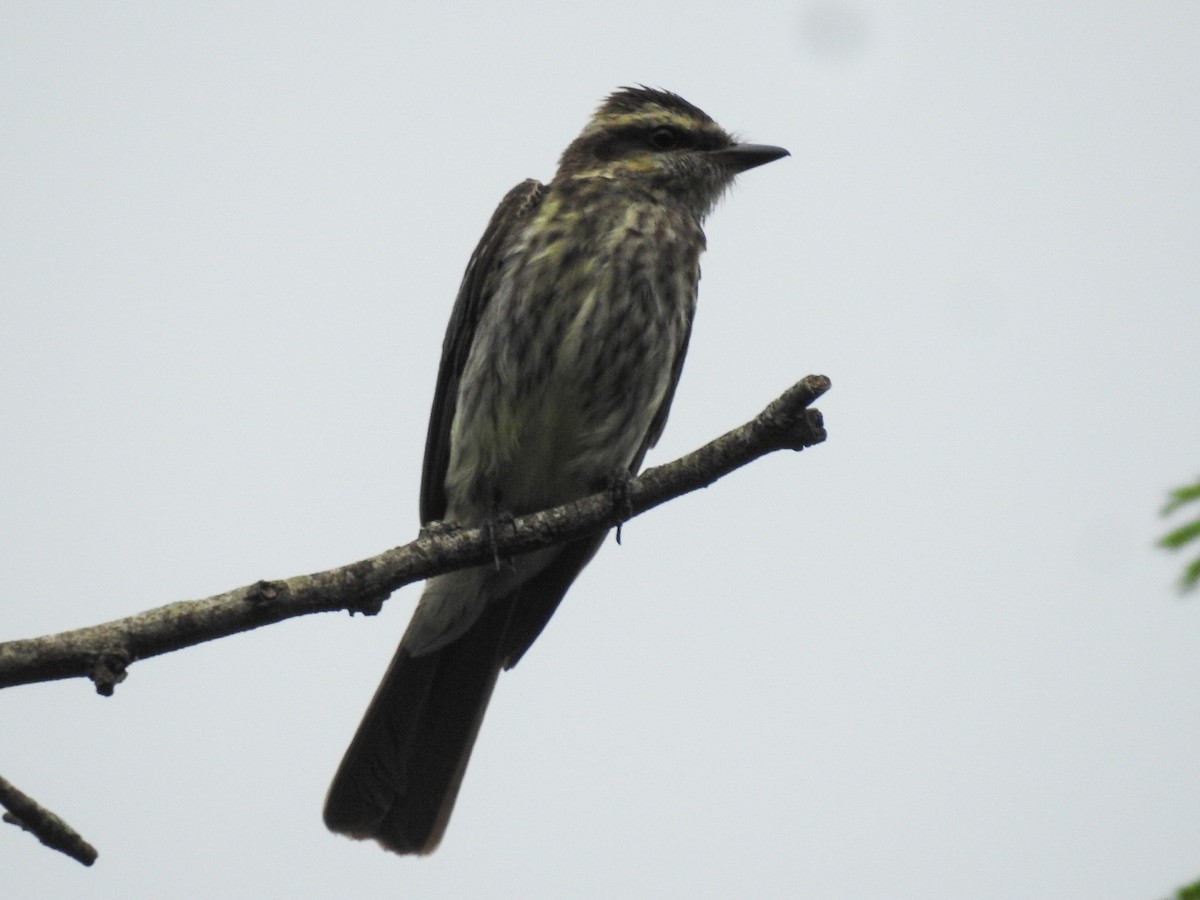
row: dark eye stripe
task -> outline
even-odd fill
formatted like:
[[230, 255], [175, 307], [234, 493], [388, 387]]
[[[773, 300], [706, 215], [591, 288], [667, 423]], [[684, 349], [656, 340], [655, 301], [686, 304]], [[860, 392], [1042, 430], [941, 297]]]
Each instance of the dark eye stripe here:
[[705, 150], [718, 149], [731, 143], [727, 136], [704, 129], [684, 129], [662, 125], [638, 124], [618, 126], [596, 134], [592, 139], [592, 150], [597, 159], [608, 161], [656, 146], [653, 137], [655, 132], [665, 130], [674, 132], [678, 136], [673, 149], [690, 148]]

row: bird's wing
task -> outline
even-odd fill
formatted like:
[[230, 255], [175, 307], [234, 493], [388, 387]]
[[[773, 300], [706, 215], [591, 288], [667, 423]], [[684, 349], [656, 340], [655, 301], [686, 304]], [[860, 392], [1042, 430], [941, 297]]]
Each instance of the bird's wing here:
[[454, 419], [459, 383], [477, 327], [494, 289], [492, 278], [501, 261], [501, 252], [513, 235], [539, 207], [547, 191], [546, 186], [530, 178], [512, 189], [499, 204], [467, 265], [446, 333], [428, 429], [421, 488], [420, 515], [422, 524], [441, 519], [446, 512], [445, 479], [449, 463], [451, 427]]

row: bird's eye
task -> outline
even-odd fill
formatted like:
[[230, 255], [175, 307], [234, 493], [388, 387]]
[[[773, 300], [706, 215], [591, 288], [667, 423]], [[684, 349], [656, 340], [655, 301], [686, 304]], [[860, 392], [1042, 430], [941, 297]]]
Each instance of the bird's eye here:
[[682, 135], [676, 129], [668, 127], [658, 127], [649, 133], [648, 142], [654, 150], [666, 151], [678, 148], [684, 143]]

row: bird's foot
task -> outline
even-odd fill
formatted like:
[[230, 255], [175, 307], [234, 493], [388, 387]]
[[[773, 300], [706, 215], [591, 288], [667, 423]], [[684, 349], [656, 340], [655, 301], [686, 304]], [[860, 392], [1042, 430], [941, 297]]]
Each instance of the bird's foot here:
[[[502, 560], [498, 549], [497, 538], [498, 530], [504, 527], [512, 528], [515, 521], [515, 515], [509, 510], [500, 510], [495, 513], [492, 518], [486, 521], [483, 526], [487, 531], [493, 555], [495, 570], [499, 572], [502, 566]], [[512, 562], [508, 559], [508, 564], [512, 567]]]
[[620, 545], [623, 524], [633, 517], [631, 484], [633, 477], [632, 473], [626, 468], [619, 468], [610, 475], [606, 482], [606, 488], [610, 494], [613, 504], [614, 515], [617, 521], [616, 528], [616, 541]]

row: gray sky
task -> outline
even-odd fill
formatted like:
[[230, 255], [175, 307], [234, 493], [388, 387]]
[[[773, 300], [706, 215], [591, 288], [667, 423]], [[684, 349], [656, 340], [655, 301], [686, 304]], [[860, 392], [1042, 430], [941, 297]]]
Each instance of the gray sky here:
[[555, 4], [223, 4], [6, 4], [0, 12], [0, 343], [2, 638], [23, 637], [96, 623], [170, 601], [350, 562], [413, 538], [424, 431], [443, 331], [463, 266], [497, 200], [522, 177], [550, 177], [558, 154], [608, 90], [635, 81], [676, 90], [746, 138], [790, 147], [793, 157], [749, 173], [711, 221], [697, 324], [670, 426], [649, 463], [664, 462], [745, 420], [803, 374], [827, 373], [829, 443], [800, 455], [779, 454], [634, 522], [586, 571], [531, 654], [500, 682], [444, 846], [428, 860], [401, 859], [326, 833], [319, 818], [324, 791], [419, 593], [406, 588], [375, 619], [317, 616], [139, 663], [111, 700], [77, 680], [0, 692], [0, 772], [73, 823], [102, 853], [91, 871], [0, 828], [0, 873], [11, 897], [616, 897], [1157, 898], [1200, 874], [1200, 607], [1172, 591], [1183, 560], [1153, 549], [1165, 492], [1200, 472], [1200, 114], [1200, 5], [1193, 3], [943, 3], [606, 3], [587, 14]]

